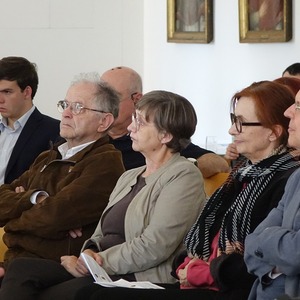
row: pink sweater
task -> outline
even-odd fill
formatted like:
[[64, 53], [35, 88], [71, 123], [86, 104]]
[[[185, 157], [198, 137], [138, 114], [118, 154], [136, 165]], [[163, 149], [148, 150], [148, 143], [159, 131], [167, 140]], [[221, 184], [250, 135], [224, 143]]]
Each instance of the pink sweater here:
[[176, 269], [177, 275], [179, 270], [183, 269], [189, 264], [187, 272], [187, 280], [191, 286], [187, 286], [181, 285], [181, 289], [198, 288], [205, 288], [215, 290], [219, 290], [215, 285], [214, 280], [211, 275], [210, 270], [210, 263], [213, 259], [217, 257], [218, 246], [219, 232], [213, 240], [211, 246], [212, 252], [207, 262], [201, 259], [197, 259], [190, 263], [189, 262], [194, 259], [187, 256], [182, 264]]

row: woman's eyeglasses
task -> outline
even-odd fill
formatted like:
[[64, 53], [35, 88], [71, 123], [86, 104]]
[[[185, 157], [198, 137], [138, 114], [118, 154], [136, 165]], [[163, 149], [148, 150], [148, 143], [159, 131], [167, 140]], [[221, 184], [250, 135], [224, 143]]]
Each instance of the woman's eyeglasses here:
[[245, 126], [261, 126], [263, 125], [259, 122], [244, 122], [238, 117], [232, 113], [230, 115], [232, 125], [233, 124], [235, 124], [236, 129], [240, 134], [242, 131], [242, 127]]
[[139, 131], [140, 127], [145, 125], [145, 123], [139, 118], [137, 113], [135, 112], [133, 113], [132, 114], [132, 122], [134, 125], [136, 131]]

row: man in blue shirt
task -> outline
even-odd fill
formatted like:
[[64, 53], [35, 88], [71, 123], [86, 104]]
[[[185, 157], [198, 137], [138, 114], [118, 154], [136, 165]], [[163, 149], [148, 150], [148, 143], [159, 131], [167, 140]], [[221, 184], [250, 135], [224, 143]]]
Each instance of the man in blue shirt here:
[[5, 57], [0, 60], [0, 113], [2, 117], [0, 119], [0, 185], [4, 183], [10, 183], [28, 169], [38, 155], [49, 148], [50, 143], [59, 140], [59, 121], [43, 114], [33, 105], [33, 99], [36, 93], [38, 85], [38, 77], [35, 64], [22, 57]]

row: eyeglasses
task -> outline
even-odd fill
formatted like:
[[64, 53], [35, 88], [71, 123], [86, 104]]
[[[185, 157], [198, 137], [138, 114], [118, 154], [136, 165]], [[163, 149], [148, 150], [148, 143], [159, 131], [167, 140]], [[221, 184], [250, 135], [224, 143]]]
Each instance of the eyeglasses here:
[[130, 95], [131, 100], [134, 101], [135, 94], [136, 95], [139, 93], [137, 92], [133, 93]]
[[139, 118], [137, 113], [135, 112], [133, 113], [132, 114], [132, 122], [134, 125], [136, 131], [139, 131], [140, 127], [145, 125], [145, 123]]
[[263, 125], [259, 122], [242, 122], [242, 120], [238, 117], [232, 113], [231, 112], [230, 116], [232, 124], [235, 124], [236, 129], [240, 134], [242, 131], [242, 127], [245, 126], [261, 126]]
[[70, 107], [71, 113], [74, 115], [78, 115], [86, 110], [88, 110], [103, 113], [107, 113], [107, 112], [100, 110], [84, 107], [81, 103], [77, 102], [69, 102], [66, 100], [62, 100], [57, 103], [57, 108], [60, 113], [62, 113], [69, 107]]

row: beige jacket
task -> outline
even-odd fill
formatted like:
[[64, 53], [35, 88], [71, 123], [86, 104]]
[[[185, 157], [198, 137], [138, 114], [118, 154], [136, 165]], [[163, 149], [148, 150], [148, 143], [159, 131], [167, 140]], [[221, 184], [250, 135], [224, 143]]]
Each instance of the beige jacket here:
[[[125, 217], [125, 234], [126, 242], [103, 251], [98, 247], [99, 253], [103, 259], [103, 266], [109, 275], [133, 273], [138, 281], [147, 280], [158, 283], [170, 283], [176, 280], [170, 275], [173, 258], [183, 247], [183, 239], [197, 217], [204, 204], [205, 198], [202, 175], [197, 167], [186, 159], [177, 154], [163, 166], [154, 173], [146, 178], [146, 186], [134, 197], [127, 210]], [[125, 172], [121, 177], [110, 197], [109, 203], [103, 213], [123, 198], [137, 182], [137, 177], [144, 171], [145, 166]], [[87, 241], [84, 246], [93, 242], [98, 245], [102, 237], [101, 219], [91, 239]]]

